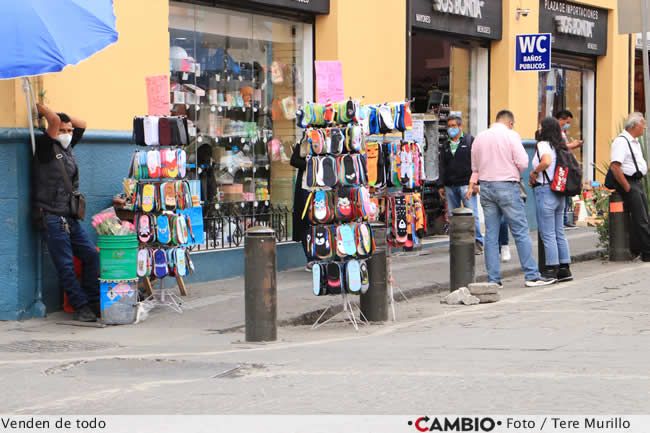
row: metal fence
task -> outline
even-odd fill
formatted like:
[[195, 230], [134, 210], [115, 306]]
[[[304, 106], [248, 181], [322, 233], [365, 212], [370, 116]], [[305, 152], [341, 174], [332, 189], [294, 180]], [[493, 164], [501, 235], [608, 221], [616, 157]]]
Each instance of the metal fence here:
[[261, 205], [256, 207], [249, 203], [243, 204], [235, 204], [212, 211], [204, 217], [205, 244], [196, 248], [197, 251], [219, 250], [240, 247], [244, 247], [244, 237], [248, 228], [255, 226], [264, 226], [272, 228], [275, 232], [278, 243], [291, 241], [290, 225], [292, 218], [292, 211], [285, 206]]

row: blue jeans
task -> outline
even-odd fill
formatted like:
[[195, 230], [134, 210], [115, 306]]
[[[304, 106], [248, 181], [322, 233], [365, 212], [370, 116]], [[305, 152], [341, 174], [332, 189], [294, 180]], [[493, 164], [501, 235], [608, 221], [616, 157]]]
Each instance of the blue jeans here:
[[554, 193], [550, 189], [549, 185], [534, 187], [534, 192], [536, 203], [536, 210], [539, 234], [544, 244], [545, 260], [547, 266], [556, 266], [560, 264], [570, 264], [570, 258], [569, 246], [564, 233], [565, 197]]
[[563, 223], [564, 225], [573, 224], [574, 222], [574, 214], [572, 208], [573, 203], [572, 198], [567, 196], [566, 198], [565, 196], [565, 207], [563, 213]]
[[[99, 256], [95, 246], [90, 240], [87, 234], [78, 221], [72, 218], [65, 218], [47, 213], [44, 217], [45, 229], [43, 235], [53, 262], [58, 274], [59, 281], [68, 296], [70, 303], [76, 310], [87, 304], [99, 302]], [[73, 255], [79, 258], [83, 264], [83, 274], [81, 283], [77, 280], [74, 270]], [[65, 228], [66, 221], [68, 226], [68, 232]]]
[[529, 235], [529, 229], [524, 204], [520, 196], [519, 184], [515, 182], [491, 182], [481, 181], [481, 199], [486, 225], [486, 234], [485, 257], [489, 282], [501, 282], [500, 272], [499, 239], [501, 220], [504, 216], [515, 241], [520, 262], [526, 280], [534, 280], [540, 277], [537, 265], [532, 254], [532, 244]]
[[447, 202], [448, 216], [451, 216], [453, 210], [460, 207], [462, 202], [464, 207], [471, 209], [475, 218], [475, 239], [482, 244], [485, 243], [481, 232], [478, 208], [478, 199], [476, 195], [473, 195], [468, 201], [465, 197], [468, 188], [467, 184], [462, 186], [457, 186], [445, 187], [445, 194]]

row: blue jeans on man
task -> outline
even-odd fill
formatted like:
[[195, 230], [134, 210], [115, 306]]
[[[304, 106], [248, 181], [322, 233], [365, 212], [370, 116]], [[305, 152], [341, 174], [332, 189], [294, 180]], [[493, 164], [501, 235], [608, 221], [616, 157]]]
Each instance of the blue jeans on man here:
[[[60, 283], [67, 294], [71, 305], [77, 310], [82, 306], [99, 302], [99, 257], [96, 247], [89, 238], [87, 233], [76, 219], [49, 214], [44, 215], [45, 230], [43, 234], [51, 257], [58, 274]], [[76, 279], [73, 260], [74, 255], [82, 261], [83, 269], [81, 283]]]
[[467, 184], [462, 186], [445, 186], [445, 194], [447, 202], [448, 215], [451, 216], [453, 210], [460, 207], [462, 202], [464, 207], [471, 209], [475, 218], [475, 238], [482, 246], [484, 243], [484, 239], [481, 231], [478, 208], [478, 197], [473, 194], [468, 201], [465, 197], [468, 188]]
[[536, 202], [536, 211], [539, 234], [544, 246], [545, 258], [545, 264], [548, 266], [557, 266], [561, 264], [569, 264], [571, 260], [570, 255], [568, 242], [564, 234], [565, 197], [552, 192], [548, 184], [533, 188]]
[[529, 229], [524, 204], [520, 195], [519, 182], [491, 182], [481, 181], [481, 202], [484, 214], [486, 227], [485, 248], [485, 258], [489, 282], [501, 283], [499, 251], [499, 236], [502, 216], [504, 217], [514, 238], [521, 266], [524, 272], [526, 281], [531, 281], [540, 278], [537, 264], [532, 256], [532, 244], [529, 234]]

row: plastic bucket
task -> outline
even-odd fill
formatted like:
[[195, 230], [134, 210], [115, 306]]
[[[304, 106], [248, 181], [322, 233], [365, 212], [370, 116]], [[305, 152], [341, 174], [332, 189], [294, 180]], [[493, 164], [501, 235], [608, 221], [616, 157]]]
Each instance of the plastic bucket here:
[[138, 304], [138, 279], [133, 280], [117, 281], [108, 281], [100, 280], [100, 307], [102, 320], [105, 324], [118, 325], [132, 324], [136, 321]]
[[98, 237], [98, 246], [100, 250], [100, 278], [104, 280], [129, 280], [137, 278], [137, 262], [138, 240], [136, 235], [116, 236], [102, 236]]

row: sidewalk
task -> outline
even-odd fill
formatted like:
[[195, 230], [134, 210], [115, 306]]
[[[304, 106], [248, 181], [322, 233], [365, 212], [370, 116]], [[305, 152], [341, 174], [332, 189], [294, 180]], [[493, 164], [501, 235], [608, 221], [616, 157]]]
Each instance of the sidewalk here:
[[[244, 277], [188, 286], [189, 296], [184, 298], [183, 315], [164, 309], [157, 309], [151, 312], [147, 320], [139, 324], [125, 327], [152, 331], [159, 328], [165, 328], [170, 330], [193, 329], [222, 333], [241, 328], [244, 324]], [[448, 290], [449, 272], [448, 242], [438, 239], [422, 251], [415, 253], [401, 253], [391, 258], [396, 300], [400, 298], [398, 288], [409, 298]], [[281, 325], [312, 323], [320, 312], [329, 305], [340, 305], [340, 297], [317, 297], [312, 294], [311, 274], [302, 268], [278, 273], [278, 319]], [[594, 229], [583, 228], [567, 232], [574, 261], [592, 260], [598, 257], [597, 235]], [[70, 318], [63, 313], [56, 313], [43, 320], [34, 320], [17, 324], [8, 321], [0, 325], [0, 330], [22, 328], [38, 329], [50, 332], [62, 333], [74, 331], [75, 327], [59, 326], [55, 323]], [[511, 245], [513, 259], [508, 263], [502, 263], [502, 272], [504, 277], [521, 273], [515, 247]], [[476, 273], [479, 280], [486, 278], [484, 256], [476, 256]], [[537, 252], [536, 232], [531, 232], [535, 257]], [[523, 277], [520, 283], [523, 289]]]

